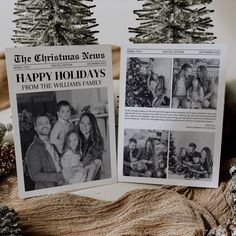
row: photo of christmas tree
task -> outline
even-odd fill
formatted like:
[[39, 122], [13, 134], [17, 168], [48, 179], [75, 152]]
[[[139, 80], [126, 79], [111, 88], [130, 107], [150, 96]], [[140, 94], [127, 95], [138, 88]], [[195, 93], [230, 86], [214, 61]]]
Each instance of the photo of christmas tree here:
[[172, 59], [166, 58], [128, 58], [127, 64], [126, 83], [126, 106], [131, 107], [147, 107], [162, 108], [166, 108], [170, 107], [170, 91], [172, 63]]

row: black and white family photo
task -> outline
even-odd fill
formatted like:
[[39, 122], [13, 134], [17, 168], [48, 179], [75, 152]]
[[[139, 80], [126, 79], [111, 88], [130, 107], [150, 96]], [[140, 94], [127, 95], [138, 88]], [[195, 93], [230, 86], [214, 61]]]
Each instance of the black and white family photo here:
[[35, 190], [53, 187], [104, 179], [111, 177], [111, 166], [108, 127], [108, 105], [107, 88], [93, 88], [86, 89], [62, 91], [20, 94], [17, 95], [17, 103], [19, 119], [20, 137], [24, 170], [24, 175], [25, 191]]
[[173, 131], [170, 134], [169, 154], [168, 173], [168, 179], [173, 179], [208, 180], [212, 178], [213, 162], [214, 140], [214, 133], [195, 132], [191, 132]]
[[168, 141], [168, 131], [150, 130], [129, 129], [125, 129], [125, 135], [123, 155], [123, 175], [126, 176], [144, 177], [161, 178], [166, 178], [167, 174], [167, 163]]
[[219, 78], [219, 69], [220, 59], [192, 59], [178, 58], [174, 60], [173, 76], [172, 89], [172, 108], [195, 109], [217, 109], [218, 80]]
[[167, 58], [128, 58], [127, 64], [126, 81], [126, 100], [125, 104], [129, 107], [161, 107], [166, 108], [170, 107], [170, 88], [171, 80], [172, 60]]

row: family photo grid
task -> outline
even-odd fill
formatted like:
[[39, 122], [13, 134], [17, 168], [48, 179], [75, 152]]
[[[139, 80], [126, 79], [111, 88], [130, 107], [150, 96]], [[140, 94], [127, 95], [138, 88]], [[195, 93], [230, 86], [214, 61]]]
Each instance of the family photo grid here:
[[170, 58], [152, 58], [134, 57], [127, 59], [126, 88], [126, 98], [125, 105], [128, 107], [139, 107], [170, 108], [195, 109], [217, 109], [217, 100], [219, 71], [219, 59], [191, 58], [174, 58], [173, 60]]
[[213, 163], [214, 137], [214, 133], [196, 132], [172, 131], [133, 129], [125, 129], [124, 139], [123, 159], [124, 157], [123, 166], [123, 176], [143, 177], [169, 179], [201, 180], [209, 181], [212, 177]]
[[[138, 107], [142, 109], [149, 108], [184, 109], [193, 110], [191, 109], [217, 110], [217, 102], [219, 71], [220, 59], [198, 58], [187, 58], [129, 57], [127, 60], [125, 102], [125, 107]], [[165, 130], [125, 129], [124, 134], [123, 165], [123, 175], [126, 176], [169, 179], [200, 180], [208, 181], [212, 179], [214, 144], [214, 132], [206, 132]]]
[[164, 44], [156, 45], [128, 45], [121, 50], [122, 55], [120, 89], [119, 149], [118, 179], [125, 182], [179, 185], [201, 187], [218, 187], [218, 171], [220, 162], [221, 140], [223, 113], [224, 85], [223, 68], [225, 58], [224, 55], [225, 49], [223, 45], [170, 45]]

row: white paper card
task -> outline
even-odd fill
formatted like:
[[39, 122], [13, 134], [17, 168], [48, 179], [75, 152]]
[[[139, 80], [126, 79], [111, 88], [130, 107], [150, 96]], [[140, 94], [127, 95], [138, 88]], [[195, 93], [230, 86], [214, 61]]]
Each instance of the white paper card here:
[[14, 139], [15, 143], [20, 197], [30, 197], [38, 195], [75, 190], [114, 183], [116, 179], [115, 132], [112, 74], [112, 67], [111, 46], [105, 45], [95, 45], [93, 46], [69, 46], [10, 48], [6, 50], [7, 69], [14, 130]]
[[140, 44], [122, 47], [121, 58], [120, 100], [118, 163], [118, 180], [125, 182], [177, 185], [203, 187], [218, 187], [223, 116], [225, 84], [224, 77], [224, 72], [226, 64], [226, 47], [222, 45], [180, 45], [175, 44], [145, 45]]

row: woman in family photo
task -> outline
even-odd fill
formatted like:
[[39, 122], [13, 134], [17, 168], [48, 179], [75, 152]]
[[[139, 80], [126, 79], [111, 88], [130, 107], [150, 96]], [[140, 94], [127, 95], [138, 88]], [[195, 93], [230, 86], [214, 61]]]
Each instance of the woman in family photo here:
[[[104, 152], [104, 141], [99, 129], [96, 118], [93, 114], [89, 112], [86, 112], [81, 115], [77, 129], [78, 129], [78, 134], [81, 141], [80, 147], [82, 158], [81, 160], [84, 166], [95, 164], [97, 165], [97, 169], [99, 168], [99, 164], [101, 164], [103, 152]], [[93, 176], [97, 179], [99, 178], [100, 173], [98, 170], [97, 176]]]
[[175, 63], [173, 80], [172, 103], [173, 108], [198, 109], [216, 109], [217, 107], [218, 78], [219, 74], [219, 61], [215, 60], [187, 59], [174, 59], [174, 65]]
[[213, 78], [215, 79], [210, 79], [208, 74], [207, 67], [202, 65], [199, 65], [196, 72], [197, 73], [197, 77], [201, 84], [203, 89], [204, 95], [202, 103], [202, 107], [205, 108], [209, 108], [216, 109], [217, 104], [217, 100], [218, 82], [218, 77]]
[[158, 74], [152, 73], [151, 74], [148, 78], [147, 81], [147, 83], [148, 88], [151, 92], [152, 96], [152, 103], [151, 101], [152, 107], [158, 107], [162, 104], [165, 104], [165, 96], [166, 92], [165, 81], [165, 77], [163, 76], [158, 76]]

